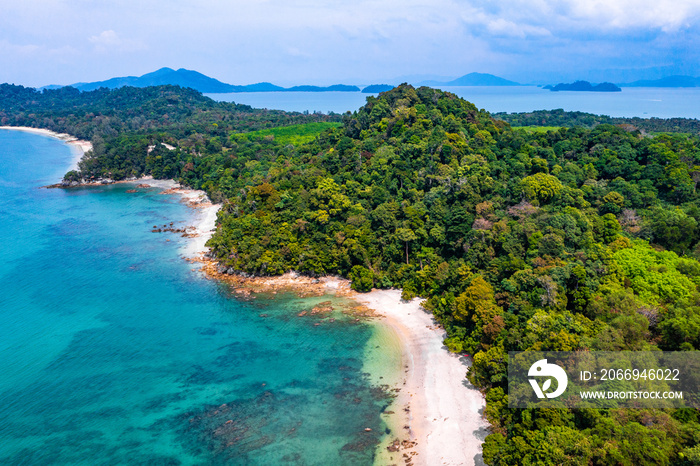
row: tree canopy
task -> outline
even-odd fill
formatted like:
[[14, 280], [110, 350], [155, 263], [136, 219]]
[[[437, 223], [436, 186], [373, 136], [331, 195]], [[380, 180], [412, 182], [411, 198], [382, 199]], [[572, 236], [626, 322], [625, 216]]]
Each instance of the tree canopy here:
[[[483, 447], [487, 464], [694, 464], [700, 440], [697, 410], [625, 410], [511, 409], [507, 408], [507, 351], [544, 350], [566, 351], [663, 349], [700, 350], [700, 228], [700, 197], [696, 189], [700, 176], [700, 138], [680, 132], [649, 135], [601, 117], [595, 127], [566, 126], [538, 131], [516, 128], [450, 93], [405, 84], [372, 98], [359, 110], [339, 116], [274, 113], [215, 103], [187, 90], [172, 88], [101, 90], [89, 98], [68, 90], [52, 95], [34, 112], [35, 91], [4, 86], [3, 124], [35, 124], [92, 138], [95, 147], [72, 176], [80, 180], [110, 175], [117, 179], [148, 174], [206, 190], [212, 199], [223, 203], [216, 232], [207, 245], [226, 270], [271, 276], [293, 270], [310, 275], [337, 274], [351, 278], [353, 288], [361, 292], [376, 287], [401, 287], [405, 298], [420, 296], [449, 334], [445, 344], [453, 351], [474, 355], [468, 378], [485, 393], [491, 432]], [[110, 102], [123, 102], [124, 111], [115, 112], [104, 107]], [[552, 113], [559, 118], [581, 121], [581, 115]]]

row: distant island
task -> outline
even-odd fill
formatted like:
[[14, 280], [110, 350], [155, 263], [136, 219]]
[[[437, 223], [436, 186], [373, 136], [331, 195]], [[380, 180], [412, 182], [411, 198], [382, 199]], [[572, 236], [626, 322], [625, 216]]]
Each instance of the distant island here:
[[669, 88], [700, 87], [700, 78], [696, 77], [680, 75], [675, 75], [653, 80], [638, 80], [630, 83], [620, 84], [623, 87], [664, 87]]
[[521, 84], [487, 73], [479, 73], [473, 72], [451, 81], [441, 82], [430, 80], [421, 82], [420, 85], [427, 86], [518, 86]]
[[[90, 82], [80, 82], [69, 85], [51, 85], [43, 86], [40, 90], [48, 89], [52, 90], [67, 87], [72, 87], [84, 92], [92, 91], [100, 88], [115, 89], [127, 86], [142, 88], [151, 86], [172, 85], [193, 89], [203, 93], [277, 92], [348, 92], [379, 93], [391, 90], [395, 86], [387, 84], [371, 84], [362, 89], [354, 85], [337, 84], [329, 86], [299, 85], [287, 88], [267, 82], [262, 82], [245, 85], [235, 85], [226, 83], [193, 70], [189, 70], [182, 68], [175, 70], [171, 68], [165, 67], [156, 71], [139, 76], [116, 77], [102, 81]], [[435, 81], [424, 81], [419, 84], [425, 86], [517, 86], [521, 84], [490, 74], [473, 72], [450, 81], [441, 82]]]
[[[287, 88], [267, 82], [262, 82], [245, 85], [236, 85], [225, 83], [196, 71], [182, 68], [176, 70], [165, 67], [156, 71], [139, 76], [116, 77], [102, 81], [90, 82], [80, 82], [69, 85], [49, 85], [39, 88], [52, 90], [67, 87], [72, 87], [84, 92], [95, 90], [100, 88], [115, 89], [127, 86], [142, 88], [151, 86], [172, 85], [193, 89], [203, 93], [278, 92], [348, 92], [379, 93], [391, 90], [395, 86], [387, 84], [371, 84], [361, 89], [356, 85], [336, 84], [328, 86], [298, 85]], [[700, 77], [675, 75], [655, 80], [640, 80], [627, 83], [616, 84], [605, 82], [594, 85], [586, 81], [544, 86], [543, 89], [557, 91], [621, 92], [621, 87], [654, 87], [677, 88], [700, 87]], [[522, 84], [492, 74], [472, 72], [458, 78], [447, 81], [426, 80], [417, 84], [420, 86], [438, 87], [445, 86], [521, 86]]]
[[187, 88], [191, 88], [203, 93], [267, 92], [325, 92], [330, 91], [353, 92], [359, 92], [360, 88], [353, 85], [338, 84], [325, 87], [306, 85], [297, 86], [286, 88], [266, 82], [247, 85], [234, 85], [225, 83], [196, 71], [183, 69], [175, 70], [165, 67], [156, 71], [139, 76], [117, 77], [102, 81], [86, 83], [76, 83], [69, 86], [55, 85], [46, 86], [42, 89], [56, 89], [66, 87], [73, 87], [81, 91], [90, 91], [102, 88], [114, 89], [126, 86], [142, 88], [151, 86], [170, 85], [176, 85]]
[[[379, 93], [391, 90], [395, 86], [387, 84], [371, 84], [362, 89], [354, 85], [337, 84], [329, 86], [299, 85], [287, 88], [267, 82], [262, 82], [245, 85], [236, 85], [225, 83], [196, 71], [182, 68], [175, 70], [171, 68], [165, 67], [156, 71], [139, 76], [116, 77], [102, 81], [90, 82], [79, 82], [67, 86], [59, 85], [50, 85], [40, 88], [53, 90], [68, 87], [72, 87], [84, 92], [92, 91], [100, 88], [115, 89], [127, 86], [142, 88], [151, 86], [172, 85], [193, 89], [203, 93], [275, 92], [348, 92]], [[424, 81], [419, 85], [428, 86], [517, 86], [521, 84], [490, 74], [473, 72], [450, 81], [441, 82], [435, 81]]]
[[379, 93], [388, 91], [394, 88], [394, 86], [386, 84], [375, 84], [367, 86], [361, 90], [362, 93]]
[[548, 85], [543, 87], [543, 89], [548, 89], [551, 91], [572, 91], [595, 92], [621, 92], [622, 89], [613, 83], [606, 82], [594, 85], [587, 81], [577, 81], [573, 83], [560, 83], [555, 86]]
[[360, 88], [353, 85], [349, 85], [337, 84], [332, 86], [323, 87], [308, 85], [304, 85], [294, 86], [290, 88], [282, 88], [278, 91], [295, 92], [325, 92], [330, 91], [353, 92], [359, 92]]

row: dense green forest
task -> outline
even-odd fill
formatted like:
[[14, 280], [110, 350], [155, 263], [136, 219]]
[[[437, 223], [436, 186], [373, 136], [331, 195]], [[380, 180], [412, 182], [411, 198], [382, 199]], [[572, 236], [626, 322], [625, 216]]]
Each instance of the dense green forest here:
[[621, 126], [631, 130], [637, 130], [648, 133], [667, 132], [682, 132], [700, 135], [700, 120], [684, 118], [672, 118], [668, 119], [654, 118], [635, 118], [612, 117], [581, 112], [567, 112], [561, 109], [556, 110], [541, 110], [532, 112], [514, 113], [495, 113], [493, 116], [509, 123], [513, 126], [521, 127], [526, 126], [544, 126], [569, 127], [582, 126], [588, 128], [592, 128], [600, 124], [609, 124]]
[[[75, 103], [56, 103], [57, 114], [92, 136], [95, 148], [68, 179], [119, 178], [149, 174], [159, 178], [174, 178], [223, 202], [217, 231], [208, 244], [224, 270], [269, 275], [295, 270], [309, 275], [338, 274], [348, 277], [359, 292], [375, 287], [401, 287], [405, 298], [420, 296], [449, 333], [445, 344], [453, 351], [474, 355], [468, 378], [485, 393], [491, 432], [484, 444], [484, 460], [491, 465], [537, 464], [624, 465], [700, 464], [700, 417], [697, 409], [508, 409], [507, 351], [540, 350], [574, 351], [659, 349], [690, 352], [700, 349], [700, 197], [695, 186], [700, 179], [700, 138], [687, 131], [649, 136], [641, 124], [592, 122], [586, 127], [563, 123], [581, 116], [550, 111], [560, 119], [526, 122], [561, 128], [537, 132], [513, 127], [452, 94], [425, 87], [402, 86], [367, 99], [365, 107], [342, 116], [342, 125], [334, 124], [332, 116], [262, 112], [230, 104], [223, 106], [189, 91], [173, 88], [106, 90], [97, 102], [109, 102], [121, 92], [133, 97], [139, 109], [155, 108], [150, 126], [128, 129], [129, 111], [111, 114], [117, 134], [98, 133], [101, 113], [69, 92]], [[3, 124], [41, 124], [52, 119], [50, 107], [33, 112], [18, 90], [17, 111], [2, 105]], [[177, 122], [159, 126], [164, 106]]]
[[0, 125], [38, 127], [71, 134], [82, 139], [107, 138], [130, 134], [154, 134], [159, 131], [166, 132], [168, 137], [178, 140], [189, 137], [209, 139], [218, 137], [225, 141], [232, 131], [248, 131], [313, 122], [340, 121], [340, 115], [308, 114], [270, 110], [254, 109], [249, 106], [226, 102], [216, 102], [192, 89], [169, 85], [143, 88], [125, 87], [112, 90], [105, 88], [84, 92], [68, 87], [40, 92], [32, 88], [0, 83]]

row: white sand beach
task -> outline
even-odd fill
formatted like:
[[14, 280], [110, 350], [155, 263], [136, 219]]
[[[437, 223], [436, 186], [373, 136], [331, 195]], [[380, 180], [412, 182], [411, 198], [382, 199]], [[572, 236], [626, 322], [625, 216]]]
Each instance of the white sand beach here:
[[195, 226], [197, 236], [190, 239], [184, 253], [187, 258], [194, 258], [201, 254], [207, 250], [205, 244], [211, 237], [215, 230], [217, 214], [222, 205], [218, 204], [209, 204], [203, 203], [203, 205], [197, 208], [199, 212]]
[[77, 170], [79, 161], [80, 161], [85, 153], [92, 149], [92, 145], [90, 141], [81, 140], [76, 137], [66, 133], [58, 133], [50, 130], [30, 127], [6, 126], [0, 126], [1, 129], [21, 131], [57, 138], [67, 143], [71, 148], [73, 152], [73, 157], [71, 161], [71, 164], [67, 171]]
[[[404, 367], [407, 367], [398, 397], [393, 408], [401, 413], [408, 406], [408, 424], [412, 441], [417, 443], [415, 450], [418, 454], [410, 458], [415, 465], [463, 465], [481, 464], [481, 445], [486, 435], [487, 422], [483, 419], [481, 413], [486, 403], [482, 395], [465, 377], [468, 368], [467, 359], [448, 352], [442, 343], [446, 332], [437, 326], [431, 314], [422, 308], [418, 299], [407, 302], [401, 300], [401, 292], [397, 290], [374, 290], [365, 294], [356, 294], [352, 297], [385, 317], [384, 322], [398, 334], [404, 346]], [[382, 460], [388, 459], [397, 464], [404, 463], [404, 449], [387, 456], [381, 451]]]
[[[185, 256], [189, 258], [195, 257], [206, 250], [205, 244], [214, 232], [218, 209], [222, 206], [212, 204], [204, 192], [181, 187], [175, 180], [156, 180], [149, 176], [131, 182], [137, 184], [141, 183], [167, 190], [169, 194], [179, 194], [189, 206], [198, 210], [195, 220], [195, 230], [190, 238], [184, 252]], [[66, 171], [78, 170], [78, 163], [87, 152], [93, 148], [90, 141], [81, 140], [74, 136], [64, 133], [58, 133], [50, 130], [30, 127], [14, 126], [0, 126], [0, 129], [22, 131], [56, 138], [62, 140], [71, 147], [73, 154], [70, 166]]]
[[[204, 260], [203, 271], [208, 277], [230, 283], [239, 292], [267, 292], [285, 290], [295, 290], [305, 295], [321, 295], [329, 293], [353, 299], [367, 308], [366, 317], [380, 319], [376, 324], [392, 331], [396, 338], [383, 338], [382, 344], [393, 345], [397, 339], [403, 356], [393, 367], [400, 372], [400, 377], [384, 374], [389, 377], [373, 377], [373, 384], [389, 383], [389, 389], [399, 389], [396, 398], [383, 416], [392, 432], [378, 447], [375, 465], [405, 464], [433, 466], [442, 465], [482, 465], [481, 446], [487, 434], [488, 424], [482, 416], [485, 400], [481, 393], [469, 383], [465, 376], [468, 369], [468, 358], [450, 353], [444, 345], [445, 331], [437, 325], [431, 314], [421, 307], [421, 300], [401, 301], [401, 290], [373, 290], [369, 293], [358, 293], [351, 290], [349, 281], [335, 276], [312, 278], [289, 272], [281, 276], [248, 278], [218, 273], [216, 260]], [[374, 361], [370, 365], [387, 366]]]

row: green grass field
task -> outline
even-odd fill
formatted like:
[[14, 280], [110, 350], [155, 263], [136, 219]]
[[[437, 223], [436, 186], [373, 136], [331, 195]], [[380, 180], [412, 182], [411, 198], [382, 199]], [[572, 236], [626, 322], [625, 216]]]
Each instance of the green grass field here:
[[324, 131], [330, 128], [341, 126], [341, 123], [331, 122], [317, 122], [312, 123], [288, 126], [235, 134], [231, 137], [238, 141], [262, 139], [269, 136], [273, 136], [275, 141], [283, 145], [292, 144], [296, 146], [311, 141]]
[[515, 126], [512, 128], [517, 129], [522, 129], [531, 133], [541, 132], [556, 131], [557, 131], [562, 127], [558, 126]]

